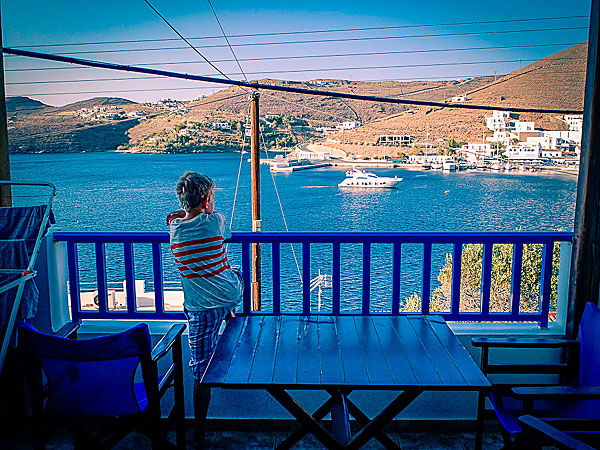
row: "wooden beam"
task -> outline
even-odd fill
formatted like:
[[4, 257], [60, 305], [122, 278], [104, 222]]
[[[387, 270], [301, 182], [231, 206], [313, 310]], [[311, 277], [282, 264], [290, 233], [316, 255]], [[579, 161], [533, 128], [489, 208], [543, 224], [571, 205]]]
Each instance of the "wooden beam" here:
[[[250, 95], [251, 105], [251, 165], [252, 205], [252, 232], [262, 231], [260, 208], [260, 141], [259, 118], [259, 93], [256, 91]], [[261, 253], [260, 244], [254, 242], [252, 245], [252, 307], [253, 311], [261, 311]]]
[[567, 337], [575, 339], [586, 301], [598, 304], [600, 284], [600, 248], [598, 243], [600, 227], [600, 101], [599, 95], [600, 71], [598, 41], [600, 0], [592, 0], [591, 7], [584, 105], [584, 112], [579, 175], [574, 230], [574, 237], [571, 264], [567, 317]]

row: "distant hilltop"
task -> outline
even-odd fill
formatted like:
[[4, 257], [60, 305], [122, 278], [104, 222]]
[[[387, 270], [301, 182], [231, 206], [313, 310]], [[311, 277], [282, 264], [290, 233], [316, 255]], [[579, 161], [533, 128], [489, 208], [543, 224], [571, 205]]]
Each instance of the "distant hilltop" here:
[[[248, 103], [243, 90], [237, 87], [230, 87], [209, 96], [188, 102], [171, 100], [149, 103], [137, 103], [121, 98], [94, 98], [59, 107], [53, 107], [25, 97], [7, 98], [10, 152], [27, 152], [109, 151], [160, 152], [234, 151], [249, 143], [247, 115]], [[328, 98], [282, 92], [264, 92], [260, 99], [261, 127], [267, 147], [275, 149], [293, 149], [298, 142], [321, 142], [351, 153], [361, 153], [361, 147], [369, 147], [374, 155], [395, 155], [380, 137], [410, 135], [414, 145], [435, 145], [449, 139], [467, 142], [480, 139], [486, 131], [485, 112], [481, 111], [409, 106]], [[264, 83], [376, 96], [440, 102], [450, 101], [476, 104], [544, 108], [582, 109], [587, 49], [585, 42], [503, 76], [493, 77], [478, 77], [447, 81], [371, 82], [336, 80], [317, 80], [302, 82], [275, 80], [259, 80]], [[548, 130], [564, 130], [565, 123], [554, 115], [527, 114], [520, 117]]]

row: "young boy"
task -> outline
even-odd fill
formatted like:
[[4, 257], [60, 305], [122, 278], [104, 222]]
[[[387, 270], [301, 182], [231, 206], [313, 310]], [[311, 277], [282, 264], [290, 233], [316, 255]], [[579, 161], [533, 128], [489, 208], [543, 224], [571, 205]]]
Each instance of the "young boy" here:
[[231, 268], [228, 262], [224, 242], [231, 237], [231, 232], [222, 214], [214, 211], [214, 183], [208, 176], [186, 171], [176, 184], [176, 193], [183, 210], [172, 212], [167, 217], [167, 223], [170, 227], [170, 239], [171, 249], [180, 272], [184, 295], [184, 310], [188, 320], [189, 340], [191, 354], [190, 365], [194, 378], [194, 404], [196, 439], [199, 445], [203, 446], [206, 417], [211, 395], [211, 389], [201, 385], [200, 381], [215, 347], [219, 328], [226, 317], [233, 315], [233, 311], [243, 296], [243, 280], [239, 268]]

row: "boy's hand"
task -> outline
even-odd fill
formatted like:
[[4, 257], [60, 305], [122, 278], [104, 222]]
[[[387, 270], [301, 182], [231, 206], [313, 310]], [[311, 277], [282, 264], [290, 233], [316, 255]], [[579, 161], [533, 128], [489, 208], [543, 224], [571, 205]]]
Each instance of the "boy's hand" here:
[[169, 225], [173, 220], [177, 218], [181, 218], [185, 216], [186, 214], [187, 213], [183, 210], [177, 210], [179, 211], [175, 211], [168, 214], [166, 218], [166, 224]]

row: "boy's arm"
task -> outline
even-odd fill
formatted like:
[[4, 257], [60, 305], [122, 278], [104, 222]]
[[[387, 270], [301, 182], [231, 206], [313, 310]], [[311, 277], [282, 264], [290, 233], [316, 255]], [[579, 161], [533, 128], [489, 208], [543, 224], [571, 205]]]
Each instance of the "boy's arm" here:
[[179, 211], [175, 211], [168, 214], [166, 218], [166, 224], [169, 225], [174, 219], [179, 218], [185, 217], [186, 213], [185, 210], [177, 210]]

